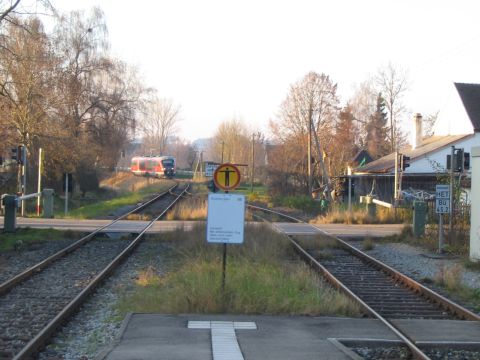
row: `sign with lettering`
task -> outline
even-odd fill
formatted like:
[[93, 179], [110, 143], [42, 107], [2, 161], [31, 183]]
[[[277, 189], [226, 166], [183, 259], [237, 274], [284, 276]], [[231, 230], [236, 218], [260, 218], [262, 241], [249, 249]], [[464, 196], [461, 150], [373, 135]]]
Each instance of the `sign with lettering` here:
[[450, 213], [450, 185], [446, 185], [442, 184], [443, 185], [436, 185], [436, 214]]
[[212, 163], [207, 163], [205, 167], [205, 177], [213, 177], [215, 171], [218, 167], [220, 165]]
[[208, 198], [207, 231], [207, 241], [210, 243], [229, 243], [236, 244], [243, 243], [244, 239], [245, 202], [245, 195], [241, 194], [233, 194], [209, 193]]
[[234, 164], [224, 163], [217, 167], [217, 169], [215, 170], [213, 178], [216, 186], [222, 190], [227, 191], [235, 189], [240, 183], [241, 176], [239, 170]]

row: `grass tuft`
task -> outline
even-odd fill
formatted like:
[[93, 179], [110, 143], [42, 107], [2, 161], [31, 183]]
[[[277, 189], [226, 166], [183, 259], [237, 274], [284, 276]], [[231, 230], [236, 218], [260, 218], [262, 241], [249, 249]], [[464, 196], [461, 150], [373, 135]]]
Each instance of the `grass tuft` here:
[[411, 221], [411, 210], [407, 209], [397, 208], [396, 215], [392, 210], [377, 206], [377, 213], [375, 217], [370, 217], [363, 207], [354, 209], [351, 213], [342, 207], [336, 207], [334, 208], [326, 214], [318, 216], [311, 222], [315, 223], [325, 224], [328, 223], [357, 224], [384, 224], [405, 223]]
[[176, 205], [172, 210], [168, 212], [167, 216], [167, 220], [205, 220], [207, 217], [207, 209], [208, 211], [207, 203], [207, 199], [203, 197], [196, 197], [191, 199], [187, 202], [181, 202]]
[[366, 251], [371, 250], [373, 250], [375, 246], [374, 242], [371, 238], [367, 238], [363, 240], [362, 245], [362, 250]]
[[444, 266], [439, 270], [434, 279], [437, 284], [444, 287], [451, 291], [459, 290], [462, 286], [463, 267], [459, 264], [451, 266]]
[[25, 250], [33, 244], [40, 243], [48, 241], [66, 239], [72, 239], [78, 236], [80, 238], [79, 234], [70, 230], [62, 231], [63, 230], [45, 229], [20, 228], [14, 233], [0, 233], [0, 252], [12, 250], [21, 251]]

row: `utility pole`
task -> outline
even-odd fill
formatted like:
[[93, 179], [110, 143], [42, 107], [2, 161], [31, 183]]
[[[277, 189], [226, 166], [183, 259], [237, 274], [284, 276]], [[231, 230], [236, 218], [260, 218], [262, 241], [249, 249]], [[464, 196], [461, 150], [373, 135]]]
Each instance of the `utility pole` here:
[[224, 161], [224, 147], [225, 143], [226, 142], [222, 141], [222, 147], [221, 160], [222, 165]]
[[[38, 175], [37, 192], [41, 192], [41, 185], [42, 167], [43, 149], [39, 147], [38, 169]], [[41, 215], [40, 214], [41, 208], [41, 198], [39, 195], [37, 198], [37, 216]]]
[[[25, 145], [22, 145], [22, 150], [20, 155], [22, 158], [22, 187], [21, 192], [24, 196], [27, 192], [26, 186], [27, 182], [27, 149]], [[21, 205], [21, 215], [23, 218], [25, 211], [25, 202], [26, 201], [22, 200]]]
[[395, 151], [395, 155], [394, 182], [394, 209], [396, 209], [398, 202], [398, 159], [399, 155], [398, 150]]
[[312, 145], [311, 136], [312, 121], [311, 120], [312, 114], [312, 110], [313, 109], [309, 108], [308, 117], [308, 128], [307, 143], [308, 141], [307, 148], [307, 161], [308, 183], [308, 195], [311, 196], [312, 194], [312, 176], [311, 159], [312, 155], [311, 146]]
[[254, 171], [255, 153], [255, 135], [253, 132], [252, 137], [252, 159], [251, 176], [251, 193], [253, 193], [254, 181]]
[[352, 194], [351, 190], [352, 184], [352, 169], [349, 165], [347, 170], [348, 180], [348, 211], [351, 216], [352, 210], [352, 201], [351, 203]]
[[453, 226], [454, 204], [454, 185], [453, 187], [454, 181], [454, 162], [455, 150], [455, 146], [452, 145], [451, 148], [450, 172], [450, 206], [449, 227], [449, 234], [450, 240], [451, 240], [453, 232]]

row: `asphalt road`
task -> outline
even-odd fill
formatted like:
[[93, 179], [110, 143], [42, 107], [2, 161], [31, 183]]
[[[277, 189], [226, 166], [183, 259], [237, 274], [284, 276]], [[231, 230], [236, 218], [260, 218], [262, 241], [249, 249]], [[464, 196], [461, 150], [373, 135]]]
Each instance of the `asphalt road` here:
[[[319, 224], [275, 223], [275, 227], [280, 231], [293, 235], [307, 235], [314, 234], [324, 231], [330, 234], [346, 237], [383, 237], [400, 233], [404, 225], [400, 224], [366, 225], [324, 224]], [[25, 218], [17, 217], [17, 227], [46, 228], [51, 228], [64, 230], [68, 229], [76, 231], [89, 232], [107, 224], [110, 220], [94, 220], [60, 219]], [[125, 220], [120, 221], [105, 229], [104, 232], [136, 233], [140, 231], [145, 225], [147, 221]], [[149, 229], [148, 233], [154, 233], [170, 231], [176, 228], [180, 228], [191, 229], [196, 222], [194, 221], [158, 221]], [[4, 219], [0, 216], [0, 228], [3, 228]]]

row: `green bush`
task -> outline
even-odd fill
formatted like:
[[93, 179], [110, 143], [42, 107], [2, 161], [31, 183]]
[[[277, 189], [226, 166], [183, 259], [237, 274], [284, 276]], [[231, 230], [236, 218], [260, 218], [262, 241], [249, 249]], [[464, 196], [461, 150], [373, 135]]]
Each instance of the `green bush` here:
[[296, 196], [279, 197], [275, 199], [275, 203], [282, 206], [293, 208], [301, 210], [308, 212], [320, 212], [321, 208], [320, 207], [320, 202], [316, 201], [309, 197], [305, 195], [300, 195]]

